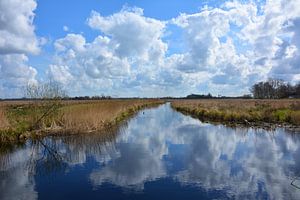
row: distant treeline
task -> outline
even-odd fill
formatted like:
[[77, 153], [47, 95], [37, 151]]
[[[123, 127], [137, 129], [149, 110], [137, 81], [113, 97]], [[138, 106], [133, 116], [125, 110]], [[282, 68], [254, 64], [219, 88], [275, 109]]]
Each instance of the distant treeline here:
[[[58, 99], [63, 100], [83, 100], [108, 100], [112, 99], [119, 100], [123, 100], [140, 99], [164, 99], [162, 98], [148, 98], [142, 97], [144, 98], [138, 97], [120, 97], [102, 96], [77, 96], [73, 97], [63, 97]], [[34, 98], [25, 97], [21, 98], [9, 98], [1, 99], [0, 97], [0, 101], [26, 101], [41, 100], [53, 100], [53, 98]]]
[[300, 81], [298, 84], [292, 85], [289, 83], [284, 82], [283, 80], [273, 79], [269, 79], [268, 81], [256, 83], [251, 88], [251, 92], [254, 98], [261, 99], [271, 99], [290, 98], [299, 98], [300, 96]]
[[207, 95], [205, 94], [192, 94], [188, 95], [185, 97], [170, 97], [172, 96], [166, 97], [162, 97], [159, 99], [250, 99], [253, 97], [249, 94], [245, 94], [247, 95], [233, 97], [229, 96], [225, 96], [217, 95], [219, 96], [214, 96], [209, 93]]
[[291, 84], [279, 79], [268, 79], [267, 81], [263, 82], [259, 82], [253, 85], [250, 89], [252, 95], [248, 94], [241, 96], [236, 97], [218, 96], [219, 97], [213, 96], [209, 93], [206, 95], [200, 94], [192, 94], [185, 97], [182, 99], [248, 99], [252, 98], [259, 99], [272, 99], [293, 98], [300, 98], [300, 82], [294, 85], [291, 85]]
[[189, 95], [185, 98], [190, 99], [209, 99], [214, 98], [209, 92], [207, 95], [201, 94], [202, 95], [194, 94]]
[[87, 96], [82, 96], [70, 97], [67, 99], [72, 100], [95, 100], [108, 99], [112, 99], [112, 98], [111, 96], [107, 96], [101, 95], [103, 96], [91, 96], [93, 97]]
[[[157, 99], [249, 99], [253, 98], [258, 99], [270, 99], [293, 98], [300, 98], [300, 82], [294, 85], [291, 84], [278, 79], [269, 79], [264, 82], [259, 82], [255, 84], [250, 88], [251, 94], [246, 94], [242, 96], [231, 97], [229, 96], [220, 96], [222, 95], [214, 96], [210, 93], [206, 94], [191, 94], [184, 97], [171, 97], [171, 96], [156, 98]], [[35, 94], [40, 94], [43, 90], [42, 95], [46, 91], [46, 93], [50, 91], [59, 94], [60, 89], [57, 85], [53, 85], [56, 87], [50, 86], [38, 88], [34, 88], [30, 87], [29, 91], [34, 94], [27, 97], [14, 99], [0, 99], [0, 101], [3, 100], [17, 101], [22, 100], [31, 100], [50, 99], [54, 98], [51, 96], [43, 95], [36, 96]], [[56, 96], [63, 100], [95, 100], [118, 99], [156, 99], [154, 98], [142, 98], [138, 97], [120, 98], [102, 95], [100, 96], [81, 96], [69, 97], [65, 95], [53, 95]]]
[[[112, 97], [110, 96], [106, 96], [102, 95], [104, 96], [91, 96], [93, 97], [87, 96], [80, 96], [70, 97], [66, 96], [59, 99], [66, 100], [101, 100], [112, 99]], [[23, 100], [27, 101], [25, 100], [38, 100], [43, 99], [45, 100], [49, 99], [53, 99], [51, 98], [36, 98], [25, 97], [21, 98], [17, 98], [5, 99], [0, 99], [1, 100], [18, 101]]]

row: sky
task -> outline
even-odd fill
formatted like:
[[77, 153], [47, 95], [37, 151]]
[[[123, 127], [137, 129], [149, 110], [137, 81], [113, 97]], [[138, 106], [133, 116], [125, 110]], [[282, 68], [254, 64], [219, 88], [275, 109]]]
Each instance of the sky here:
[[109, 95], [115, 97], [140, 97], [185, 96], [192, 93], [235, 96], [251, 93], [249, 89], [254, 83], [272, 78], [280, 78], [293, 84], [300, 81], [300, 0], [161, 0], [63, 0], [0, 0], [0, 98], [16, 98], [24, 96], [24, 89], [29, 84], [39, 84], [50, 80], [58, 82], [67, 92], [69, 96], [80, 96]]

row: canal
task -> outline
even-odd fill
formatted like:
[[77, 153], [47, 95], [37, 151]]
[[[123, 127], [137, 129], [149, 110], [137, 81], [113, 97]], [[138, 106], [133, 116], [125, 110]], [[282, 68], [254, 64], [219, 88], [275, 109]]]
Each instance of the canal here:
[[48, 137], [38, 141], [28, 141], [25, 145], [8, 149], [0, 153], [0, 200], [13, 199], [124, 199], [269, 199], [300, 199], [300, 151], [300, 134], [290, 133], [282, 129], [268, 131], [261, 129], [232, 128], [202, 122], [172, 110], [168, 103], [155, 108], [147, 109], [140, 112], [121, 126], [117, 131], [100, 134], [77, 135], [60, 137]]

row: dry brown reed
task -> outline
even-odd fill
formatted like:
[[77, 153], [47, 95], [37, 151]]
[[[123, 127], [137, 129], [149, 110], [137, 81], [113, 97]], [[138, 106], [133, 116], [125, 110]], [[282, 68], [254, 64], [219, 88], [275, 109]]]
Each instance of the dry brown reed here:
[[222, 121], [241, 122], [243, 123], [248, 121], [255, 122], [289, 123], [299, 125], [300, 125], [300, 99], [290, 99], [268, 100], [240, 99], [205, 99], [201, 100], [177, 100], [172, 102], [172, 107], [179, 111], [189, 113], [205, 120]]
[[0, 103], [0, 129], [7, 129], [9, 127], [9, 123], [7, 118], [6, 115], [6, 107]]
[[125, 119], [139, 110], [144, 107], [159, 104], [164, 102], [156, 99], [141, 100], [137, 99], [131, 99], [129, 100], [84, 100], [74, 101], [72, 100], [60, 102], [60, 108], [50, 115], [46, 116], [39, 121], [38, 126], [36, 122], [45, 114], [45, 109], [42, 101], [36, 101], [32, 102], [26, 101], [22, 101], [0, 102], [0, 141], [9, 139], [29, 137], [31, 132], [46, 134], [67, 133], [79, 133], [100, 132], [110, 126], [110, 127]]
[[76, 103], [63, 107], [61, 111], [62, 115], [60, 119], [57, 121], [56, 125], [61, 126], [65, 130], [71, 130], [80, 132], [87, 131], [93, 131], [98, 130], [102, 128], [106, 125], [112, 123], [119, 117], [127, 115], [137, 110], [142, 106], [149, 104], [158, 103], [158, 100], [102, 100], [98, 101], [83, 103]]
[[299, 109], [300, 111], [300, 99], [272, 99], [268, 100], [252, 99], [205, 99], [201, 100], [183, 100], [173, 101], [172, 105], [195, 107], [201, 107], [209, 109], [216, 109], [220, 110], [224, 109], [245, 110], [260, 107], [268, 107], [276, 109], [289, 108], [293, 107], [291, 108]]

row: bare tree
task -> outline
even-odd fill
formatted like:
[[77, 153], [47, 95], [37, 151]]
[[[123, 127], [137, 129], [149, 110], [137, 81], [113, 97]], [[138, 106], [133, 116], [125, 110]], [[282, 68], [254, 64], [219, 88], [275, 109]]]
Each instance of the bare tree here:
[[253, 95], [254, 98], [265, 99], [275, 99], [282, 98], [295, 97], [299, 97], [300, 86], [300, 82], [294, 86], [279, 79], [268, 79], [268, 81], [264, 82], [260, 82], [253, 85], [250, 90]]
[[34, 84], [28, 84], [25, 91], [26, 93], [26, 97], [32, 100], [31, 108], [34, 110], [33, 115], [34, 119], [32, 123], [31, 129], [35, 129], [40, 128], [47, 126], [52, 126], [56, 119], [58, 115], [59, 110], [62, 105], [62, 99], [67, 96], [61, 85], [54, 81], [50, 80], [50, 81], [44, 83]]
[[50, 99], [61, 99], [67, 96], [66, 92], [62, 88], [62, 86], [58, 83], [54, 81], [50, 80], [50, 81], [44, 83], [34, 84], [28, 84], [26, 88], [26, 97], [32, 99], [39, 99], [43, 100]]

